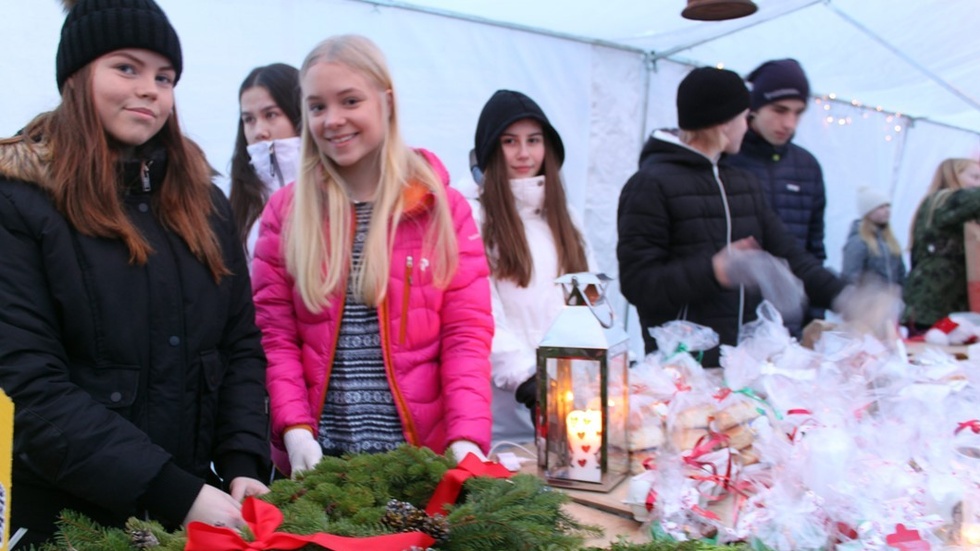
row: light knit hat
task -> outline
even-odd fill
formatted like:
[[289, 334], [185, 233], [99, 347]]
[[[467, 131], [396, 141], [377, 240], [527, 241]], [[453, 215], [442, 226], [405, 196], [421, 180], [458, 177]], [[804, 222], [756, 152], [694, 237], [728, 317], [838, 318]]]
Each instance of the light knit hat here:
[[864, 186], [858, 189], [857, 200], [858, 213], [862, 219], [871, 212], [881, 206], [890, 204], [890, 198], [883, 192], [875, 188]]

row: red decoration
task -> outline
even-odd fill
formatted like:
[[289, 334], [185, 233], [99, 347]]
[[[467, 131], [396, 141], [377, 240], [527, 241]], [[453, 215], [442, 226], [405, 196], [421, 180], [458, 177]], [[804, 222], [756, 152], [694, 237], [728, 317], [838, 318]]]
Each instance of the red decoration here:
[[250, 542], [245, 541], [238, 532], [229, 528], [212, 526], [201, 522], [191, 522], [187, 528], [187, 541], [184, 551], [205, 551], [296, 550], [313, 543], [331, 551], [360, 551], [364, 549], [370, 549], [374, 551], [403, 551], [412, 547], [428, 548], [436, 541], [422, 532], [411, 532], [362, 538], [345, 537], [327, 534], [298, 535], [274, 531], [282, 524], [283, 515], [275, 506], [250, 496], [243, 502], [242, 515], [256, 539]]
[[944, 317], [944, 318], [936, 322], [932, 327], [946, 334], [949, 334], [959, 326], [959, 324], [948, 317]]
[[909, 530], [902, 524], [897, 524], [896, 528], [896, 532], [886, 537], [887, 544], [900, 550], [909, 551], [930, 551], [931, 547], [928, 542], [922, 540], [917, 530]]
[[972, 432], [976, 434], [980, 434], [980, 420], [977, 419], [973, 419], [965, 422], [958, 423], [957, 429], [953, 432], [956, 434], [966, 429], [972, 430]]
[[495, 478], [510, 478], [512, 473], [498, 463], [487, 461], [481, 461], [474, 453], [469, 453], [456, 467], [447, 471], [435, 490], [426, 508], [426, 514], [433, 515], [446, 512], [446, 506], [455, 503], [461, 490], [464, 481], [475, 476], [487, 476]]

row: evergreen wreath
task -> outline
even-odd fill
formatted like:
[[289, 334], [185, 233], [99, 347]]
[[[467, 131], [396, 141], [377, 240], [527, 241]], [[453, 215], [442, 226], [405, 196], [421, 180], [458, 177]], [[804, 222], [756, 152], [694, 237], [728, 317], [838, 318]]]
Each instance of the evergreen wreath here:
[[[343, 457], [326, 457], [311, 471], [294, 480], [277, 480], [262, 499], [280, 509], [285, 519], [277, 531], [298, 534], [327, 533], [341, 536], [362, 537], [410, 531], [422, 531], [437, 540], [431, 550], [450, 551], [496, 551], [500, 550], [561, 551], [567, 550], [602, 551], [598, 548], [583, 548], [584, 537], [599, 535], [599, 528], [582, 524], [564, 512], [561, 506], [569, 500], [566, 494], [552, 490], [534, 475], [518, 474], [508, 479], [481, 477], [466, 480], [460, 502], [449, 507], [447, 516], [425, 514], [426, 504], [446, 472], [455, 466], [454, 458], [440, 456], [426, 448], [402, 446], [385, 454], [362, 454]], [[124, 529], [102, 527], [80, 514], [67, 510], [62, 514], [55, 542], [42, 547], [40, 551], [183, 551], [187, 540], [185, 531], [167, 532], [159, 523], [131, 518]], [[724, 548], [697, 542], [658, 542], [643, 544], [616, 542], [607, 551], [705, 551]], [[321, 551], [322, 547], [309, 543], [301, 551]]]

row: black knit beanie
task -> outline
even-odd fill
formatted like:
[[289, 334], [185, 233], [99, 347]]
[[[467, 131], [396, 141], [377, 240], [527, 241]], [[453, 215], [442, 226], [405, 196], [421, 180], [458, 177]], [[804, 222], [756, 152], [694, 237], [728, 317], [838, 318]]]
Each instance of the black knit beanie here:
[[564, 148], [561, 138], [541, 109], [531, 98], [519, 92], [507, 90], [498, 90], [486, 103], [480, 115], [475, 135], [475, 150], [479, 168], [485, 171], [492, 152], [503, 132], [512, 124], [523, 119], [532, 119], [539, 122], [549, 141], [553, 146], [560, 166], [564, 160]]
[[679, 127], [684, 130], [699, 130], [727, 122], [749, 107], [750, 100], [748, 89], [740, 76], [732, 71], [710, 67], [701, 67], [693, 70], [682, 80], [678, 88], [676, 101]]
[[777, 101], [787, 99], [798, 99], [806, 103], [809, 97], [809, 83], [801, 66], [796, 60], [787, 58], [765, 62], [749, 74], [746, 80], [751, 83], [751, 110], [756, 111], [767, 104]]
[[149, 50], [164, 56], [171, 62], [176, 73], [175, 82], [179, 79], [182, 69], [182, 55], [178, 36], [160, 7], [152, 0], [62, 0], [70, 9], [63, 25], [56, 60], [56, 79], [60, 91], [67, 78], [92, 61], [105, 54], [123, 48], [136, 48]]

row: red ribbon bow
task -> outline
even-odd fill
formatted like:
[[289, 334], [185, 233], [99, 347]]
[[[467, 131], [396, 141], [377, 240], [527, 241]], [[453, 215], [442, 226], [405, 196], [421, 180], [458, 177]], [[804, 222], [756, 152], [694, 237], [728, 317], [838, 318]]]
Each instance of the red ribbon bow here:
[[446, 506], [455, 503], [460, 492], [464, 481], [475, 476], [487, 476], [495, 478], [510, 478], [512, 473], [498, 463], [487, 461], [481, 461], [474, 453], [468, 453], [466, 457], [458, 463], [456, 467], [447, 471], [435, 490], [426, 508], [426, 514], [433, 515], [446, 513]]
[[322, 533], [307, 535], [298, 535], [274, 531], [282, 524], [283, 514], [273, 505], [250, 496], [244, 502], [242, 509], [242, 516], [255, 536], [255, 541], [245, 541], [237, 531], [228, 528], [209, 525], [202, 522], [191, 522], [187, 528], [187, 541], [184, 551], [205, 551], [296, 550], [310, 543], [318, 545], [332, 551], [359, 551], [365, 549], [371, 549], [375, 551], [403, 551], [412, 547], [428, 548], [436, 541], [422, 532], [411, 532], [362, 538], [345, 537]]
[[976, 434], [980, 434], [980, 420], [976, 419], [958, 423], [957, 429], [953, 433], [957, 434], [965, 429], [970, 429]]

